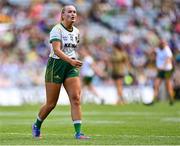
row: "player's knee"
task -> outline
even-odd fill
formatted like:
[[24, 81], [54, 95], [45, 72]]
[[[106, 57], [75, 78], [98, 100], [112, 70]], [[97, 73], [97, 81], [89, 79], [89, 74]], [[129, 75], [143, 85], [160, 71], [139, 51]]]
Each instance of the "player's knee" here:
[[72, 104], [75, 106], [79, 106], [80, 104], [80, 96], [78, 95], [74, 96], [72, 98]]

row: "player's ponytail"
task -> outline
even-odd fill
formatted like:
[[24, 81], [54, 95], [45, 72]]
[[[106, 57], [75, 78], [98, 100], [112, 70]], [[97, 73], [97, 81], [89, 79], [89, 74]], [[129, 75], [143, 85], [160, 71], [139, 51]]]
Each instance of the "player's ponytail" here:
[[60, 18], [62, 22], [64, 20], [62, 16], [65, 12], [65, 7], [62, 7], [61, 11], [60, 15], [61, 13], [60, 17], [62, 18]]

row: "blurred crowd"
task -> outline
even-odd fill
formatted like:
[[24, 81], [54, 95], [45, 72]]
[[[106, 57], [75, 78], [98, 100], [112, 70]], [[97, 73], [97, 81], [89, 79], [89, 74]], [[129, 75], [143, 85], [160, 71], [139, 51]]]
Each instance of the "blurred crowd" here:
[[[133, 79], [132, 84], [145, 85], [153, 86], [153, 82], [157, 72], [155, 65], [155, 55], [150, 54], [153, 48], [158, 47], [160, 38], [166, 39], [173, 53], [175, 66], [179, 68], [180, 56], [180, 2], [177, 0], [22, 0], [0, 0], [0, 87], [24, 87], [42, 85], [44, 84], [44, 74], [49, 52], [49, 32], [54, 25], [60, 21], [60, 11], [64, 4], [74, 4], [78, 10], [78, 19], [76, 26], [80, 29], [81, 35], [81, 42], [78, 50], [81, 58], [81, 50], [87, 49], [93, 58], [97, 68], [104, 72], [100, 74], [96, 74], [93, 80], [93, 84], [113, 84], [111, 74], [112, 73], [110, 60], [113, 49], [113, 44], [118, 42], [128, 54], [131, 69], [127, 72], [128, 78], [130, 74]], [[176, 76], [180, 76], [180, 74], [176, 74]]]

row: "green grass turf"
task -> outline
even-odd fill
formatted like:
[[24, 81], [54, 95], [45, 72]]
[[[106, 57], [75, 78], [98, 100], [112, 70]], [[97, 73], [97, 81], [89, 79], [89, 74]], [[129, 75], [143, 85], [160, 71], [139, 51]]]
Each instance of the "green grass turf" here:
[[175, 145], [180, 144], [180, 102], [176, 102], [175, 105], [171, 106], [166, 102], [162, 102], [149, 106], [141, 104], [131, 104], [122, 106], [100, 105], [82, 105], [83, 113], [83, 126], [82, 128], [84, 133], [93, 138], [89, 140], [75, 140], [73, 136], [74, 135], [74, 131], [71, 120], [70, 113], [70, 106], [57, 106], [44, 122], [42, 128], [42, 139], [36, 139], [32, 138], [31, 131], [31, 124], [34, 122], [39, 109], [40, 105], [27, 105], [15, 107], [0, 107], [0, 145], [125, 145], [123, 144], [130, 145]]

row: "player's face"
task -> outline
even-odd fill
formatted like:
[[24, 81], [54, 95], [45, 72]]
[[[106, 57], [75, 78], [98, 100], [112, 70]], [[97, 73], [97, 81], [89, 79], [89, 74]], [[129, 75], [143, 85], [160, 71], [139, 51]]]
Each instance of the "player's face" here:
[[161, 40], [160, 45], [160, 49], [164, 49], [165, 45], [166, 47], [166, 42], [163, 40]]
[[74, 23], [75, 22], [77, 18], [77, 14], [76, 9], [74, 6], [68, 6], [65, 8], [64, 19], [64, 20], [68, 22], [69, 23]]

